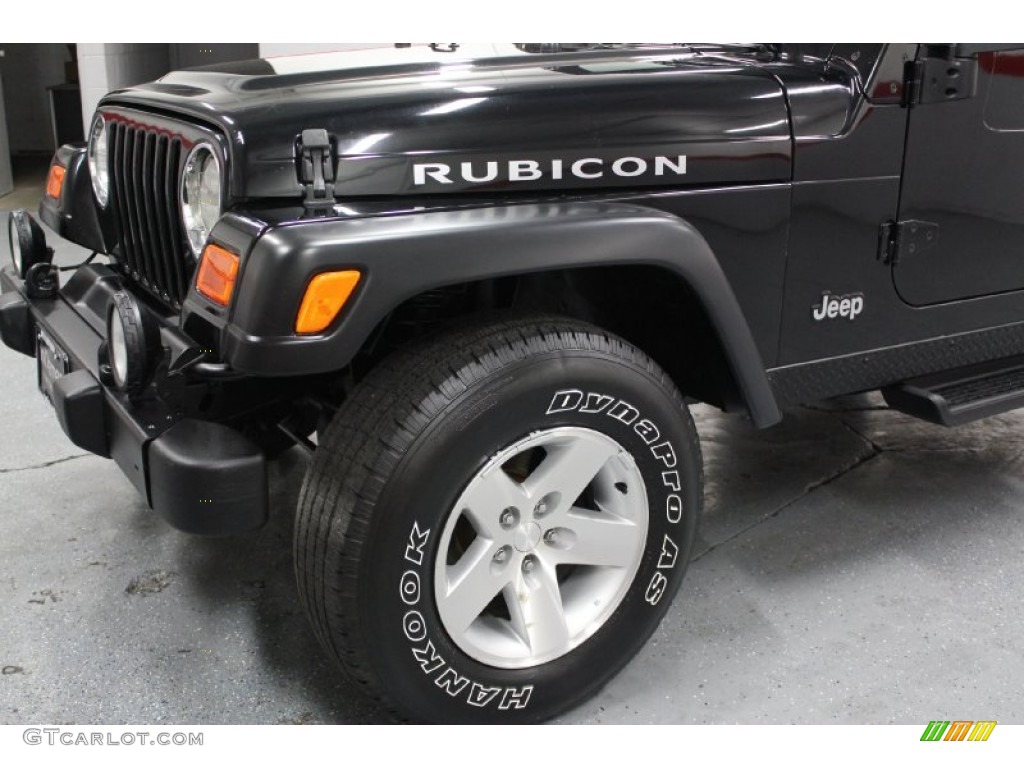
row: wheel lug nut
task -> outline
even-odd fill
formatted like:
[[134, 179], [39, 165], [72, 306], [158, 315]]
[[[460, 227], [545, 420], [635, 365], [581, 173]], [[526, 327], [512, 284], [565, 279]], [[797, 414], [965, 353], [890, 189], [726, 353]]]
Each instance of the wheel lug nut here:
[[557, 542], [558, 536], [556, 529], [549, 529], [544, 535], [544, 541], [549, 544], [553, 544]]
[[515, 527], [518, 523], [519, 519], [519, 514], [517, 509], [513, 507], [507, 507], [501, 514], [499, 520], [500, 524], [503, 528], [508, 529]]
[[529, 558], [524, 559], [522, 566], [523, 571], [528, 574], [534, 571], [536, 566], [536, 561], [531, 557], [527, 557]]
[[494, 554], [493, 559], [495, 562], [500, 564], [506, 562], [508, 559], [508, 551], [503, 547]]
[[539, 518], [552, 513], [558, 508], [561, 501], [561, 493], [557, 491], [553, 491], [548, 493], [538, 500], [533, 510], [534, 516]]

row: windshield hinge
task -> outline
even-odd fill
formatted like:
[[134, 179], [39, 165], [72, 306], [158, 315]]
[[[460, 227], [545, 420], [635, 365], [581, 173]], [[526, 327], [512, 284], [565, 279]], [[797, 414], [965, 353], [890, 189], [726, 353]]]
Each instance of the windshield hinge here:
[[971, 98], [976, 94], [978, 65], [977, 57], [958, 57], [951, 46], [933, 46], [928, 49], [927, 53], [914, 61], [907, 62], [905, 73], [904, 106], [935, 103]]
[[337, 204], [334, 195], [335, 169], [335, 143], [325, 129], [307, 129], [302, 131], [297, 144], [298, 173], [299, 181], [304, 187], [303, 205], [309, 211], [323, 216]]

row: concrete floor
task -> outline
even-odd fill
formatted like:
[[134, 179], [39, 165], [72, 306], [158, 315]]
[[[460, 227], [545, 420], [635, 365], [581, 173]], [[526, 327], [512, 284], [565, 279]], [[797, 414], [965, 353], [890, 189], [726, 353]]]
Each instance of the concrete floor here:
[[[667, 619], [643, 652], [597, 698], [561, 719], [566, 723], [923, 723], [936, 718], [1024, 722], [1024, 617], [1018, 607], [1024, 575], [1024, 415], [1006, 414], [953, 432], [913, 421], [865, 397], [792, 411], [782, 425], [758, 434], [743, 421], [702, 407], [695, 412], [705, 451], [708, 500], [694, 562]], [[322, 656], [297, 603], [290, 562], [291, 524], [306, 459], [294, 450], [272, 468], [272, 492], [278, 513], [266, 529], [240, 540], [205, 540], [179, 533], [154, 517], [112, 463], [83, 454], [66, 440], [34, 383], [34, 361], [0, 347], [0, 723], [368, 723], [383, 719]], [[68, 263], [82, 254], [63, 246], [58, 257]]]
[[[0, 196], [0, 219], [4, 219], [4, 212], [21, 208], [35, 211], [44, 192], [50, 159], [46, 157], [35, 155], [12, 157], [12, 173], [14, 188], [8, 194]], [[0, 235], [0, 242], [6, 243], [6, 227]]]

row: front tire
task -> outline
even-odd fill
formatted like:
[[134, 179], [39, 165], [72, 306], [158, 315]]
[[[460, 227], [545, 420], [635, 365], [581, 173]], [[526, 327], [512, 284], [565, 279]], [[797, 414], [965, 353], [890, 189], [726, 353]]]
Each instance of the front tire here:
[[402, 718], [436, 722], [534, 722], [547, 719], [589, 698], [632, 658], [660, 622], [686, 570], [701, 502], [701, 458], [692, 419], [670, 380], [644, 353], [593, 326], [563, 319], [502, 320], [437, 337], [416, 350], [399, 353], [361, 383], [324, 433], [300, 495], [294, 543], [299, 592], [321, 643], [355, 680]]

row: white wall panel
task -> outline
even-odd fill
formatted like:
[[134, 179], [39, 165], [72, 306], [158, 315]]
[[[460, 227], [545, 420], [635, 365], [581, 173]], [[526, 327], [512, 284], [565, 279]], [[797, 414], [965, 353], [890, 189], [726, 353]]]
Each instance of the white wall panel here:
[[372, 48], [391, 47], [394, 43], [259, 43], [259, 55], [263, 57], [292, 55]]

